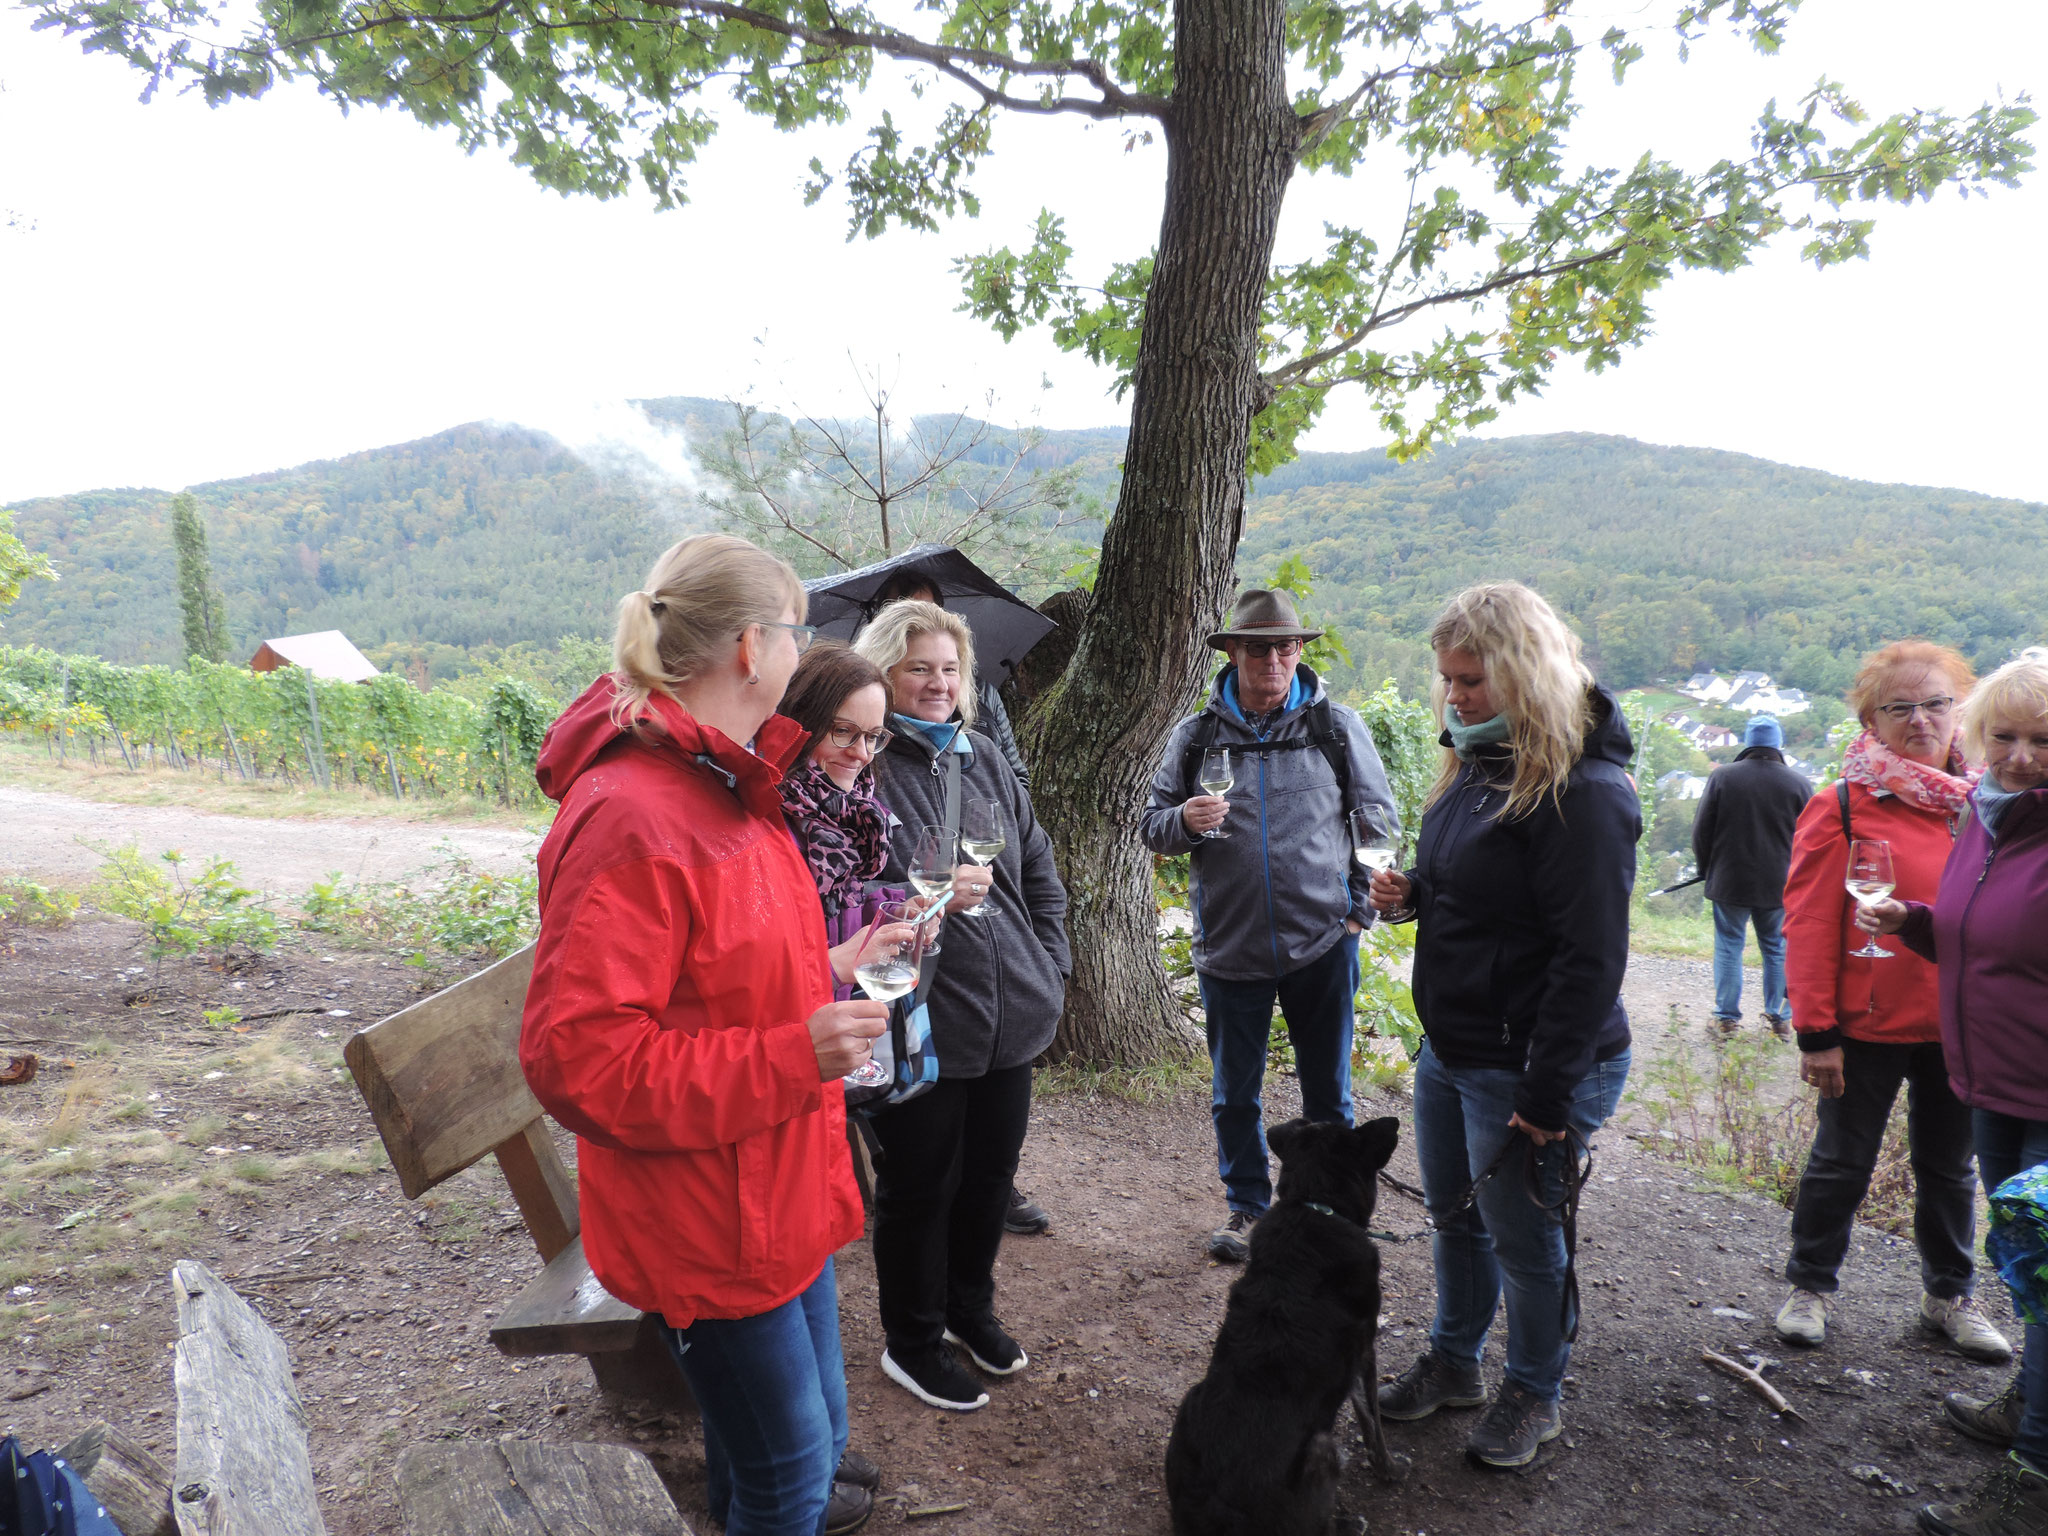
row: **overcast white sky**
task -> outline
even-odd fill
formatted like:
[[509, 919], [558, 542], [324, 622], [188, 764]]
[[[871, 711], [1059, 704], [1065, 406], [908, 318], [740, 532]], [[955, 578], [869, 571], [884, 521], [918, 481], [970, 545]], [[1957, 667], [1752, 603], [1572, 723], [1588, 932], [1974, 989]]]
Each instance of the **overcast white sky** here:
[[[109, 485], [183, 486], [406, 440], [478, 417], [525, 422], [580, 442], [631, 434], [627, 396], [753, 394], [764, 402], [831, 411], [853, 403], [850, 358], [884, 365], [912, 410], [978, 408], [993, 389], [999, 417], [1075, 427], [1123, 420], [1105, 375], [1030, 333], [1008, 346], [960, 314], [949, 258], [997, 243], [1023, 244], [1041, 203], [1064, 211], [1082, 275], [1146, 250], [1156, 229], [1162, 156], [1157, 148], [1126, 154], [1115, 126], [1007, 121], [1002, 155], [983, 172], [984, 217], [941, 232], [846, 244], [836, 207], [803, 208], [796, 189], [815, 143], [736, 121], [700, 164], [690, 208], [658, 215], [644, 199], [569, 202], [395, 114], [342, 114], [308, 90], [210, 111], [191, 96], [138, 104], [139, 78], [8, 11], [0, 11], [0, 209], [15, 216], [0, 241], [0, 502]], [[1658, 301], [1657, 335], [1618, 369], [1596, 378], [1569, 368], [1492, 432], [1597, 431], [1743, 452], [1845, 474], [2048, 500], [2039, 366], [2048, 332], [2048, 171], [2020, 190], [1883, 212], [1872, 261], [1817, 274], [1787, 246], [1738, 276], [1681, 275]], [[1746, 149], [1746, 128], [1767, 96], [1788, 104], [1826, 72], [1875, 110], [1968, 106], [2048, 85], [2048, 7], [2035, 0], [1808, 0], [1783, 54], [1769, 61], [1721, 44], [1698, 50], [1691, 66], [1647, 65], [1623, 93], [1596, 91], [1578, 147], [1588, 161], [1627, 164], [1645, 147], [1697, 167]], [[1282, 257], [1307, 255], [1325, 217], [1363, 221], [1390, 190], [1370, 176], [1359, 183], [1297, 181], [1282, 238]], [[1306, 446], [1342, 451], [1385, 441], [1358, 401], [1339, 400]]]

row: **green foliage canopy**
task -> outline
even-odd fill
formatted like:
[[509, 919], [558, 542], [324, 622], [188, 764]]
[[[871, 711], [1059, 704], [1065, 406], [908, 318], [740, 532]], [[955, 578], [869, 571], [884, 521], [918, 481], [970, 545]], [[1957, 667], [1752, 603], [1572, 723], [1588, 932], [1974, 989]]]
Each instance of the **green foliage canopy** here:
[[[1283, 59], [1246, 58], [1246, 69], [1285, 69], [1291, 85], [1296, 170], [1342, 178], [1387, 158], [1405, 167], [1409, 196], [1398, 228], [1329, 225], [1319, 255], [1271, 268], [1257, 341], [1263, 401], [1249, 453], [1255, 469], [1283, 462], [1334, 386], [1363, 387], [1402, 453], [1489, 419], [1570, 355], [1601, 369], [1643, 336], [1652, 293], [1677, 270], [1735, 270], [1772, 236], [1797, 231], [1805, 257], [1823, 265], [1866, 254], [1872, 225], [1858, 207], [2012, 182], [2030, 165], [2025, 98], [1953, 116], [1921, 109], [1875, 119], [1838, 83], [1822, 79], [1789, 111], [1767, 103], [1741, 152], [1697, 170], [1645, 153], [1627, 168], [1570, 168], [1567, 133], [1583, 106], [1577, 71], [1602, 66], [1620, 79], [1660, 41], [1681, 51], [1716, 27], [1775, 51], [1798, 0], [1668, 0], [1637, 25], [1581, 33], [1568, 0], [1499, 12], [1461, 0], [1308, 0], [1285, 7]], [[248, 12], [191, 0], [29, 0], [38, 20], [145, 72], [150, 86], [192, 83], [216, 104], [304, 77], [344, 106], [392, 106], [456, 132], [467, 148], [500, 148], [548, 188], [610, 198], [639, 182], [663, 208], [685, 200], [685, 174], [719, 127], [713, 92], [789, 131], [853, 120], [879, 61], [902, 66], [913, 78], [915, 123], [876, 108], [861, 147], [835, 170], [814, 157], [806, 197], [844, 196], [851, 232], [873, 237], [898, 224], [923, 230], [979, 209], [973, 181], [1005, 117], [1078, 115], [1181, 141], [1202, 109], [1178, 88], [1186, 27], [1220, 26], [1223, 12], [1151, 0], [1054, 7], [932, 0], [912, 11], [779, 0], [509, 0], [451, 12], [392, 0], [258, 0]], [[1137, 251], [1094, 278], [1075, 274], [1060, 212], [1045, 208], [1023, 248], [997, 246], [959, 262], [965, 307], [1007, 336], [1034, 324], [1132, 380], [1154, 259]], [[1243, 212], [1220, 204], [1192, 217], [1227, 222]]]

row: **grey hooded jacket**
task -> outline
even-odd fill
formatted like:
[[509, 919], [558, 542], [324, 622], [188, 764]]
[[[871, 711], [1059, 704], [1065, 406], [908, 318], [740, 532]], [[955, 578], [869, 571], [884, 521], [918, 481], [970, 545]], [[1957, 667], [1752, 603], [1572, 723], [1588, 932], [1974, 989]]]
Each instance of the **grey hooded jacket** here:
[[[1035, 818], [1028, 794], [991, 738], [969, 731], [970, 755], [962, 768], [961, 799], [994, 798], [1001, 804], [1010, 835], [995, 863], [989, 916], [948, 915], [942, 922], [942, 947], [928, 1002], [942, 1078], [970, 1078], [1033, 1061], [1051, 1042], [1064, 1007], [1065, 981], [1072, 965], [1065, 927], [1067, 896], [1054, 864], [1050, 838]], [[874, 764], [877, 794], [897, 819], [890, 832], [890, 858], [880, 879], [887, 885], [908, 885], [907, 866], [921, 826], [944, 824], [945, 775], [925, 736], [892, 723], [898, 734]]]
[[[1206, 711], [1179, 723], [1168, 738], [1142, 822], [1143, 841], [1158, 855], [1192, 854], [1193, 956], [1197, 971], [1224, 980], [1272, 980], [1319, 959], [1343, 936], [1347, 918], [1371, 927], [1374, 915], [1366, 897], [1370, 873], [1352, 859], [1346, 813], [1362, 803], [1382, 807], [1391, 826], [1399, 821], [1385, 773], [1369, 733], [1353, 709], [1332, 703], [1332, 725], [1343, 734], [1351, 766], [1349, 799], [1340, 804], [1339, 780], [1322, 750], [1314, 747], [1233, 757], [1236, 777], [1221, 840], [1191, 836], [1180, 816], [1180, 803], [1201, 791], [1186, 763], [1187, 749], [1205, 715], [1219, 718], [1213, 746], [1226, 748], [1258, 740], [1237, 707], [1234, 666], [1219, 672]], [[1314, 670], [1302, 664], [1290, 700], [1262, 739], [1279, 741], [1310, 738], [1309, 707], [1327, 696]]]

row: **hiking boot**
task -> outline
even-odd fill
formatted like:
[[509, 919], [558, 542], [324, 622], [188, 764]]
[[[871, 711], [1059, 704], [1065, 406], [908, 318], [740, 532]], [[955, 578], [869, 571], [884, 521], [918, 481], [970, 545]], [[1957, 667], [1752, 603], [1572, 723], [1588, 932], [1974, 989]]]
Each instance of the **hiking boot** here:
[[1944, 1396], [1942, 1406], [1944, 1416], [1950, 1425], [1971, 1438], [2004, 1449], [2010, 1449], [2016, 1437], [2024, 1409], [2021, 1375], [2016, 1374], [1997, 1398], [1987, 1401], [1962, 1393], [1949, 1393]]
[[1957, 1504], [1924, 1506], [1918, 1513], [1918, 1524], [1932, 1536], [2048, 1536], [2048, 1474], [2024, 1461], [2015, 1453], [2010, 1453], [1989, 1474], [1969, 1498]]
[[1024, 1351], [992, 1315], [984, 1318], [947, 1326], [943, 1335], [945, 1342], [963, 1346], [977, 1367], [988, 1374], [999, 1376], [1011, 1375], [1025, 1368], [1029, 1362]]
[[844, 1453], [833, 1477], [835, 1483], [851, 1484], [872, 1491], [879, 1489], [882, 1476], [880, 1467], [870, 1459], [849, 1447]]
[[1018, 1235], [1037, 1235], [1046, 1232], [1050, 1226], [1050, 1215], [1013, 1186], [1010, 1194], [1004, 1222], [1006, 1232]]
[[1225, 1224], [1211, 1233], [1207, 1245], [1208, 1256], [1219, 1262], [1240, 1263], [1245, 1261], [1249, 1254], [1249, 1233], [1258, 1218], [1247, 1212], [1233, 1211]]
[[1921, 1330], [1948, 1338], [1957, 1352], [1971, 1359], [1988, 1363], [2003, 1363], [2013, 1358], [2010, 1343], [1983, 1316], [1968, 1295], [1945, 1299], [1923, 1294], [1919, 1317]]
[[950, 1350], [940, 1344], [917, 1349], [906, 1349], [900, 1357], [891, 1349], [885, 1349], [880, 1362], [884, 1374], [928, 1405], [949, 1411], [966, 1412], [981, 1408], [989, 1402], [989, 1397]]
[[1794, 1031], [1789, 1017], [1766, 1014], [1764, 1018], [1768, 1026], [1779, 1041], [1785, 1043], [1791, 1043], [1794, 1038]]
[[1774, 1322], [1775, 1333], [1785, 1342], [1810, 1347], [1818, 1347], [1824, 1342], [1829, 1301], [1825, 1295], [1801, 1288], [1794, 1288], [1776, 1315]]
[[1738, 1032], [1741, 1018], [1715, 1015], [1711, 1019], [1712, 1025], [1723, 1039], [1732, 1039]]
[[1378, 1400], [1382, 1418], [1405, 1422], [1422, 1419], [1445, 1407], [1467, 1408], [1484, 1405], [1487, 1400], [1477, 1365], [1459, 1367], [1431, 1350], [1425, 1352], [1396, 1381], [1378, 1387]]
[[1491, 1408], [1468, 1437], [1466, 1450], [1472, 1458], [1491, 1466], [1510, 1468], [1524, 1466], [1534, 1459], [1541, 1445], [1562, 1433], [1561, 1407], [1557, 1402], [1543, 1400], [1513, 1382], [1504, 1380]]
[[825, 1515], [824, 1536], [847, 1536], [861, 1529], [873, 1514], [875, 1498], [871, 1490], [859, 1484], [834, 1480]]

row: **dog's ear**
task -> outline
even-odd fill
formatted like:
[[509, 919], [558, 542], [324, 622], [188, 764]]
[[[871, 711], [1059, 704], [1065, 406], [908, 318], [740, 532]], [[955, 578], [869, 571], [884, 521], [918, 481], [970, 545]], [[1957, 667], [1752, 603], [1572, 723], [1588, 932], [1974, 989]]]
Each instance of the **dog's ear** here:
[[1309, 1124], [1305, 1119], [1297, 1118], [1271, 1128], [1266, 1136], [1270, 1150], [1284, 1161], [1293, 1157]]
[[1352, 1132], [1354, 1148], [1368, 1169], [1376, 1172], [1388, 1163], [1398, 1143], [1400, 1122], [1396, 1117], [1381, 1117], [1358, 1127]]

